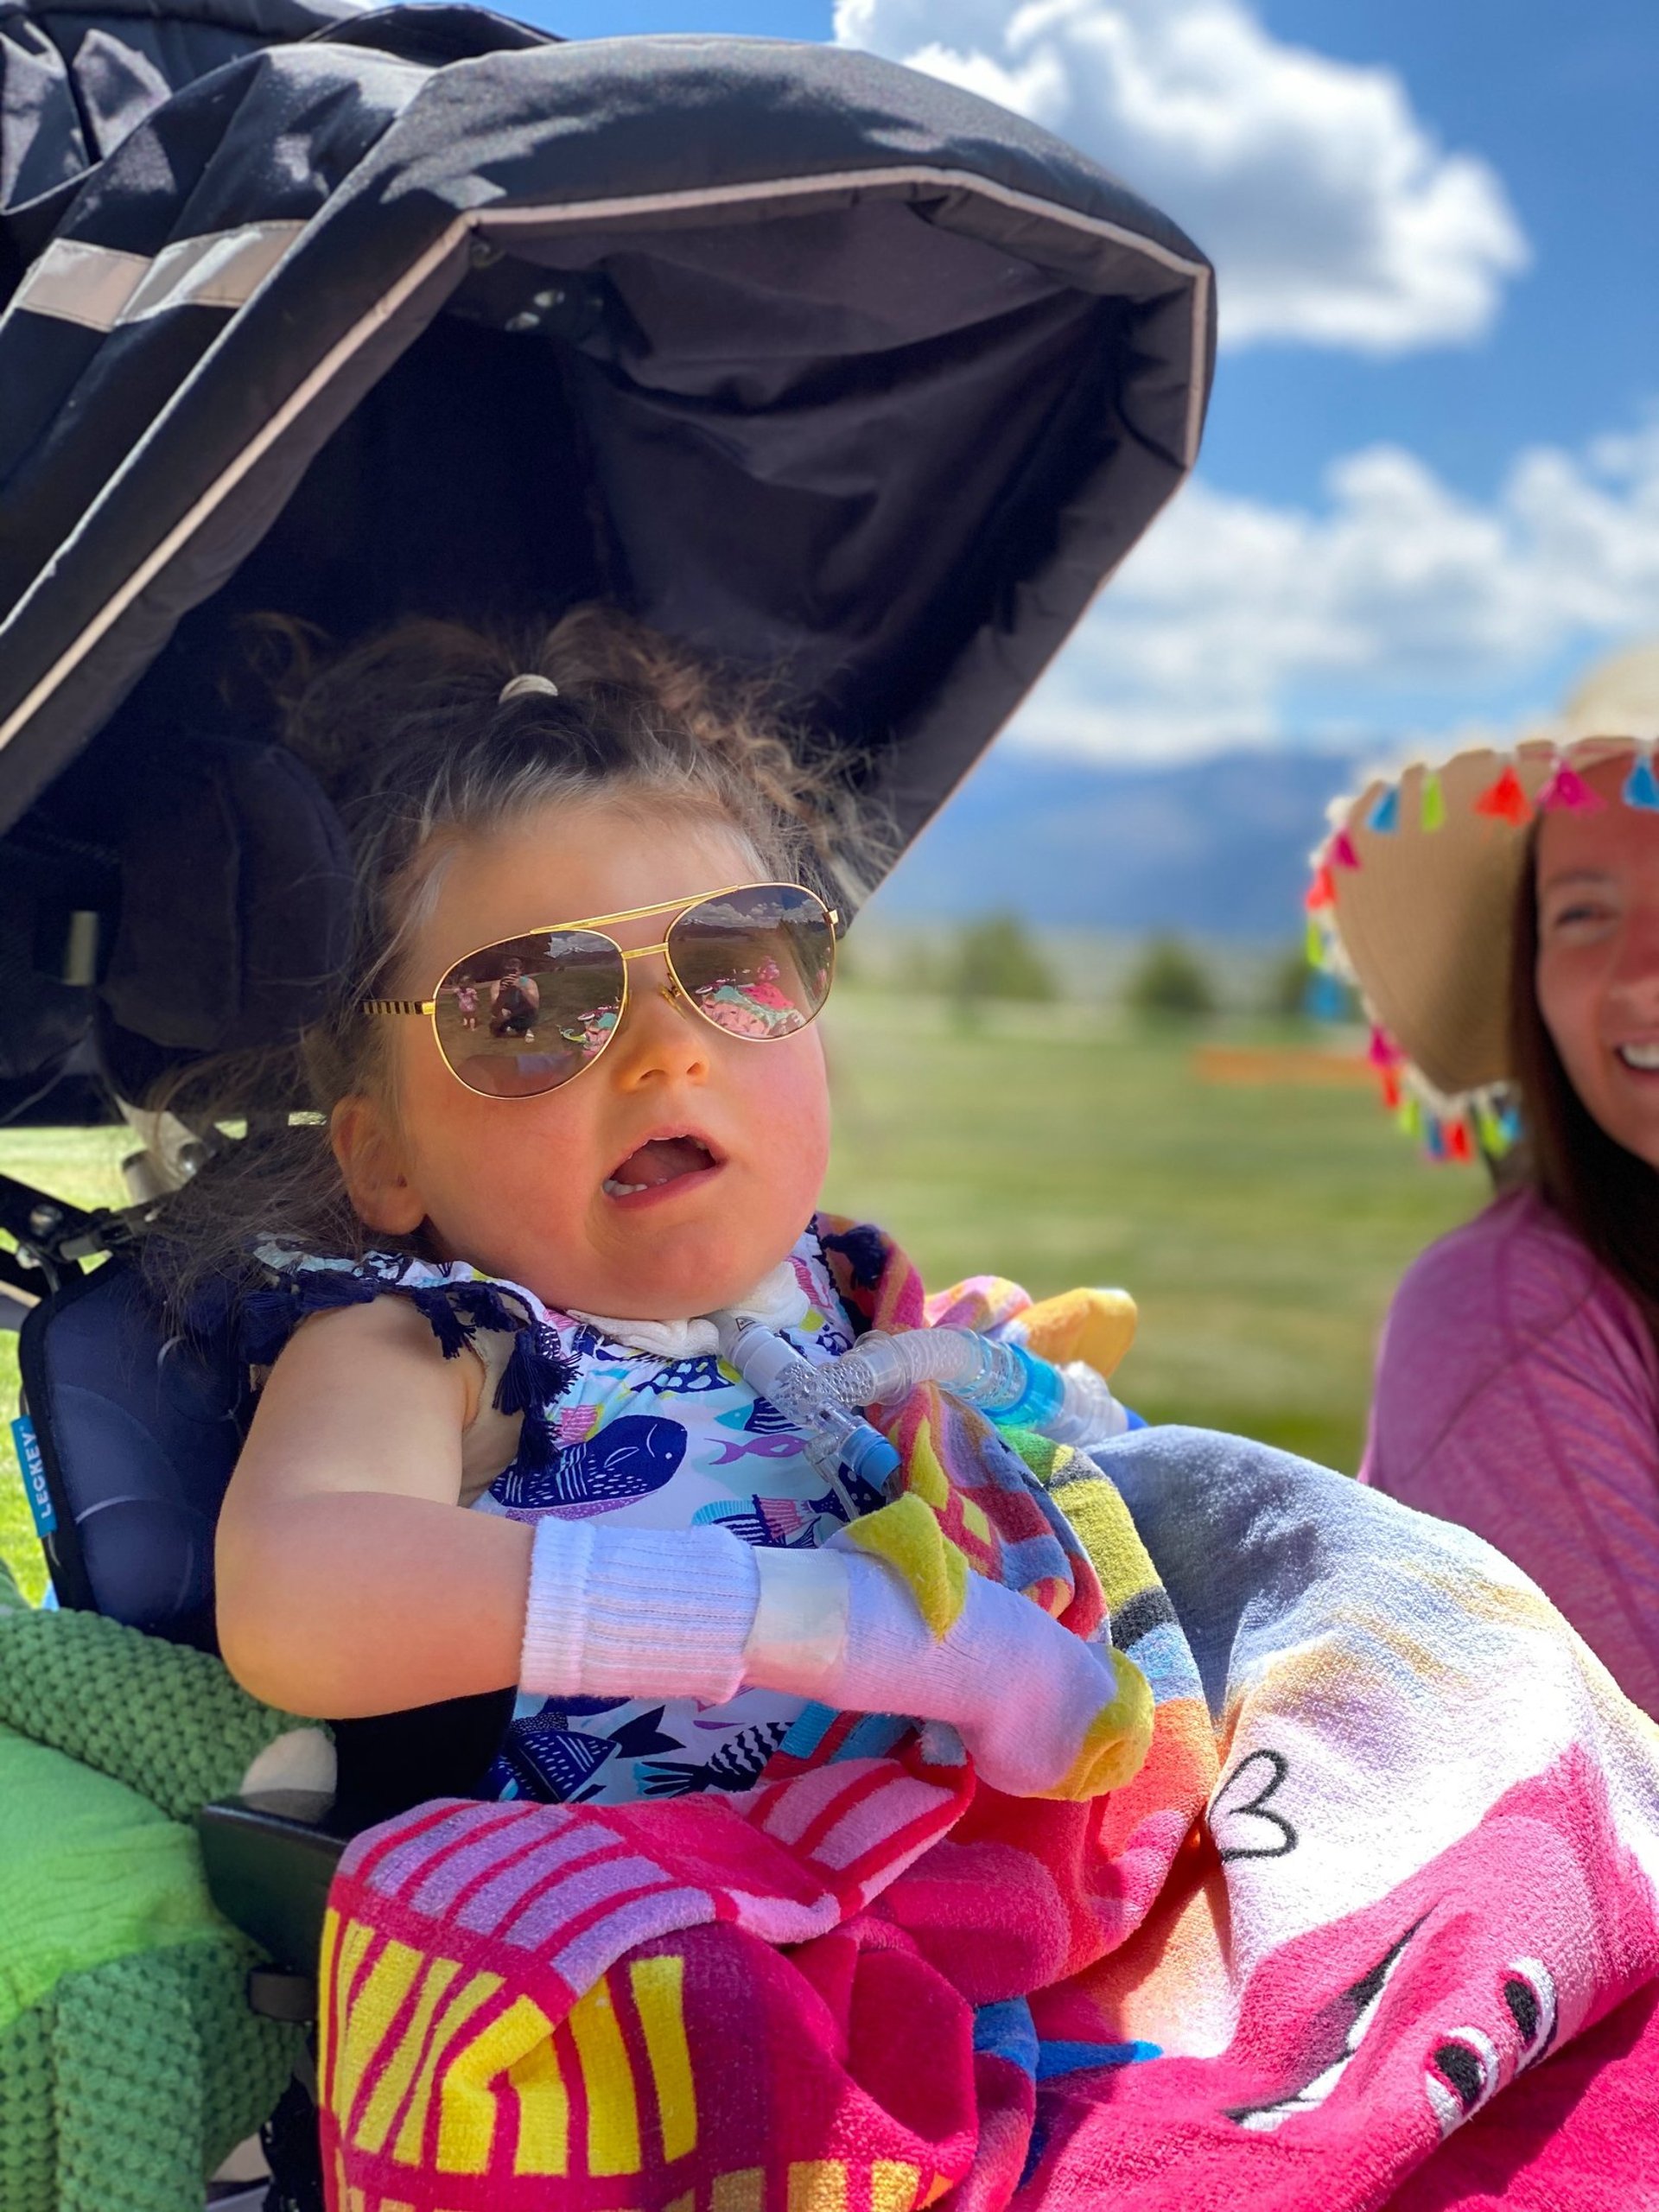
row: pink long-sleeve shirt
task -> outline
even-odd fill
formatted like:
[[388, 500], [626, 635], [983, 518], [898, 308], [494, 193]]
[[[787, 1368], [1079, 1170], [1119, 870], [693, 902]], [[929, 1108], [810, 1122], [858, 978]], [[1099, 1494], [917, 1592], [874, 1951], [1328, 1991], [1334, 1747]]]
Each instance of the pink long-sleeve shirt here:
[[1411, 1506], [1471, 1528], [1519, 1564], [1573, 1623], [1636, 1704], [1659, 1718], [1659, 1357], [1636, 1305], [1539, 1198], [1522, 1192], [1507, 1196], [1425, 1251], [1403, 1277], [1384, 1325], [1362, 1479]]

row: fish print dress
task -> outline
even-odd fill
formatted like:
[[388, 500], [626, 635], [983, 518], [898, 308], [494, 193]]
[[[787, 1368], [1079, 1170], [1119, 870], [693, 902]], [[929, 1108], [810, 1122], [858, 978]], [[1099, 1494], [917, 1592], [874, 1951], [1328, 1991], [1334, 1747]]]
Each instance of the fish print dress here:
[[[516, 1457], [473, 1501], [474, 1509], [533, 1522], [546, 1515], [658, 1529], [719, 1526], [753, 1545], [815, 1548], [847, 1521], [843, 1503], [808, 1463], [799, 1432], [714, 1355], [664, 1358], [613, 1340], [588, 1321], [544, 1307], [531, 1291], [466, 1268], [373, 1253], [359, 1263], [266, 1252], [289, 1301], [288, 1327], [304, 1313], [387, 1294], [406, 1294], [428, 1318], [448, 1354], [474, 1348], [495, 1383], [495, 1408], [523, 1417]], [[621, 1802], [752, 1786], [805, 1700], [753, 1688], [714, 1707], [690, 1700], [549, 1700], [524, 1692], [487, 1783], [487, 1795], [563, 1802]], [[848, 1350], [855, 1333], [829, 1272], [816, 1220], [794, 1246], [789, 1262], [808, 1303], [804, 1319], [779, 1333], [815, 1364]], [[861, 1510], [881, 1503], [874, 1492], [853, 1497]]]

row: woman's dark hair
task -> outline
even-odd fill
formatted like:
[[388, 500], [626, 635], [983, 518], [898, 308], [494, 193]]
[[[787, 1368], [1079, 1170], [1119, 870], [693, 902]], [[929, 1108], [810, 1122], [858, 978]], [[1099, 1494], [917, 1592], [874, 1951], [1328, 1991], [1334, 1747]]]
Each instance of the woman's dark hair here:
[[1536, 982], [1539, 937], [1535, 823], [1529, 836], [1514, 904], [1509, 1020], [1511, 1067], [1520, 1096], [1525, 1134], [1524, 1166], [1530, 1183], [1606, 1270], [1630, 1292], [1659, 1344], [1659, 1173], [1608, 1135], [1585, 1105], [1567, 1073], [1539, 1006]]
[[[246, 1117], [248, 1135], [220, 1147], [184, 1189], [161, 1203], [145, 1246], [146, 1274], [178, 1318], [208, 1282], [245, 1285], [263, 1278], [252, 1249], [262, 1242], [340, 1256], [360, 1257], [370, 1239], [351, 1209], [328, 1141], [327, 1116], [340, 1098], [365, 1090], [390, 1095], [386, 1025], [360, 1017], [363, 997], [410, 995], [423, 980], [402, 973], [410, 938], [430, 909], [459, 840], [493, 833], [543, 804], [601, 802], [626, 814], [721, 821], [751, 848], [759, 873], [810, 882], [842, 906], [855, 902], [877, 864], [878, 839], [853, 796], [855, 763], [783, 723], [764, 682], [721, 674], [615, 609], [586, 605], [541, 631], [491, 632], [436, 620], [410, 620], [336, 653], [313, 632], [277, 619], [254, 623], [250, 656], [283, 739], [311, 768], [341, 815], [353, 854], [353, 957], [326, 1013], [288, 1047], [194, 1066], [149, 1103], [199, 1130]], [[550, 683], [500, 696], [510, 677], [543, 676]]]

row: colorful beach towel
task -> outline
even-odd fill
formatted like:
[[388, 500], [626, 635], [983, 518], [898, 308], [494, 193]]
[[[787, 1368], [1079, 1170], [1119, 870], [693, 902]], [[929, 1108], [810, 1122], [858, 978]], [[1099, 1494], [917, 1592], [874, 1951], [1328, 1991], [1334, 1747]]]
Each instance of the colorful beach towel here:
[[[1032, 1447], [1051, 1494], [991, 1481], [974, 1418], [931, 1399], [894, 1424], [912, 1481], [900, 1522], [917, 1587], [947, 1605], [955, 1559], [991, 1567], [1086, 1620], [1096, 1581], [1108, 1607], [1129, 1714], [1143, 1682], [1150, 1732], [1128, 1726], [1118, 1785], [1084, 1804], [1011, 1800], [979, 1787], [958, 1753], [897, 1721], [821, 1715], [792, 1731], [758, 1788], [740, 1796], [601, 1808], [437, 1803], [361, 1838], [341, 1865], [325, 1942], [324, 2155], [335, 2212], [908, 2212], [909, 2209], [1300, 2207], [1324, 2212], [1477, 2202], [1493, 2174], [1512, 2202], [1589, 2212], [1659, 2166], [1659, 2129], [1640, 2087], [1659, 2052], [1648, 1994], [1659, 1974], [1659, 1738], [1524, 1577], [1478, 1541], [1281, 1453], [1193, 1431], [1141, 1431], [1088, 1461]], [[844, 1256], [869, 1313], [902, 1304], [895, 1262], [854, 1243]], [[1053, 1545], [1035, 1578], [1009, 1527], [1034, 1510]], [[1568, 2125], [1538, 2125], [1574, 2064], [1586, 2075]], [[982, 1318], [1001, 1318], [1002, 1292], [982, 1285]]]

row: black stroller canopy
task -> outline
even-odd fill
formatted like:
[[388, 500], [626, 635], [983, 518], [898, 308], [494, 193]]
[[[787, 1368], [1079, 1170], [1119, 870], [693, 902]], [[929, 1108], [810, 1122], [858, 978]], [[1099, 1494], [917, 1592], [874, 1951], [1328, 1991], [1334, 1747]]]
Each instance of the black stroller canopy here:
[[[304, 1017], [338, 948], [337, 833], [213, 696], [234, 622], [254, 609], [303, 616], [344, 639], [405, 612], [551, 616], [578, 598], [607, 596], [705, 652], [784, 670], [798, 712], [868, 752], [871, 779], [910, 836], [987, 747], [1090, 601], [1193, 463], [1211, 363], [1213, 307], [1208, 264], [1177, 227], [1065, 144], [981, 100], [874, 58], [783, 42], [677, 37], [561, 43], [470, 8], [354, 10], [292, 0], [122, 0], [10, 13], [0, 0], [0, 1075], [19, 1082], [66, 1052], [91, 1020], [177, 1057], [279, 1033]], [[226, 941], [181, 954], [178, 932]]]

